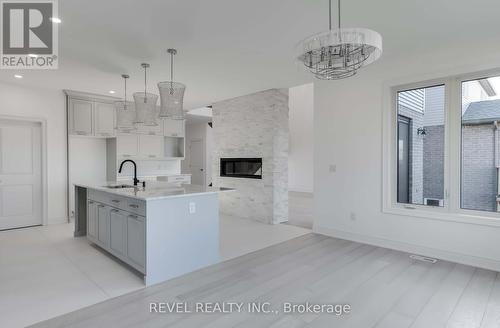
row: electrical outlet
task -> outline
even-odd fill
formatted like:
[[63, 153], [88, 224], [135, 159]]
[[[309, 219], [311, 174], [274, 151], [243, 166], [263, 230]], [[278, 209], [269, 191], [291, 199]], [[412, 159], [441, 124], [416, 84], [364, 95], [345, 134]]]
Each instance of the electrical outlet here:
[[190, 202], [189, 205], [189, 213], [192, 214], [196, 213], [196, 203], [194, 202]]
[[357, 219], [356, 213], [352, 212], [350, 214], [350, 220], [352, 221], [356, 221]]
[[336, 165], [334, 164], [330, 164], [329, 167], [329, 172], [331, 173], [335, 173], [336, 171]]

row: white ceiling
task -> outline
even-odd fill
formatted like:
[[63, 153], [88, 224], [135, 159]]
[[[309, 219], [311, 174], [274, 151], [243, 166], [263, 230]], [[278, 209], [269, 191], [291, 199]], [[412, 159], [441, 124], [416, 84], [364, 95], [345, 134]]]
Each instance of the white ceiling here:
[[[175, 79], [187, 85], [185, 109], [197, 108], [216, 101], [274, 87], [283, 88], [310, 82], [312, 78], [294, 61], [294, 47], [299, 40], [327, 28], [327, 0], [79, 0], [61, 0], [58, 5], [63, 22], [60, 26], [60, 69], [52, 71], [22, 71], [23, 80], [14, 80], [12, 71], [0, 70], [0, 81], [60, 89], [70, 89], [105, 94], [110, 90], [117, 90], [116, 96], [122, 96], [122, 81], [119, 74], [126, 73], [131, 75], [129, 90], [138, 91], [142, 89], [142, 73], [139, 63], [150, 62], [149, 90], [156, 92], [156, 83], [169, 78], [168, 59], [165, 50], [170, 47], [177, 48]], [[384, 42], [383, 61], [415, 52], [429, 52], [441, 47], [463, 45], [463, 50], [473, 54], [481, 50], [468, 46], [472, 40], [482, 39], [500, 42], [499, 0], [343, 0], [343, 26], [372, 28], [382, 34]]]

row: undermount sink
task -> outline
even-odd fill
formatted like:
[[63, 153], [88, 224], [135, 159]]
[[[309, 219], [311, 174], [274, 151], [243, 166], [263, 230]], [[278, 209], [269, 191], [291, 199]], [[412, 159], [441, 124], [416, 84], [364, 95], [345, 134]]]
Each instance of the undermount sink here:
[[104, 186], [105, 188], [116, 189], [133, 188], [135, 187], [131, 185], [122, 184], [120, 185], [112, 185]]

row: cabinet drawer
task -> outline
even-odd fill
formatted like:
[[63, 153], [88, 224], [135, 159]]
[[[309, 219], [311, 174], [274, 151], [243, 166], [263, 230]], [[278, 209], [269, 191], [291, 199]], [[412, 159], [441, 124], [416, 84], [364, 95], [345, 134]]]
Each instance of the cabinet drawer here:
[[142, 216], [146, 216], [146, 205], [145, 201], [132, 199], [128, 198], [126, 202], [126, 207], [122, 209], [128, 212], [131, 212]]
[[190, 184], [191, 180], [191, 177], [189, 176], [184, 175], [182, 176], [169, 176], [168, 178], [168, 182], [174, 182], [179, 183]]
[[120, 196], [97, 190], [89, 189], [88, 196], [89, 199], [95, 201], [99, 203], [105, 204], [110, 206], [119, 208], [125, 210], [127, 209], [127, 198]]

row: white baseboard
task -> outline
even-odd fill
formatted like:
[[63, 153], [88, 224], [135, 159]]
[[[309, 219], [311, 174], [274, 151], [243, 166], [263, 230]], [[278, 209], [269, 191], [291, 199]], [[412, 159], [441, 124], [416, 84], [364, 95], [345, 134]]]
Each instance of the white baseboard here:
[[496, 271], [500, 271], [500, 261], [494, 259], [464, 254], [448, 251], [397, 241], [349, 232], [340, 230], [322, 227], [314, 225], [313, 232], [337, 238], [349, 240], [357, 242], [396, 250], [413, 254], [417, 254], [452, 262]]
[[48, 225], [57, 224], [68, 223], [68, 218], [66, 217], [63, 217], [59, 218], [49, 218], [48, 221]]

